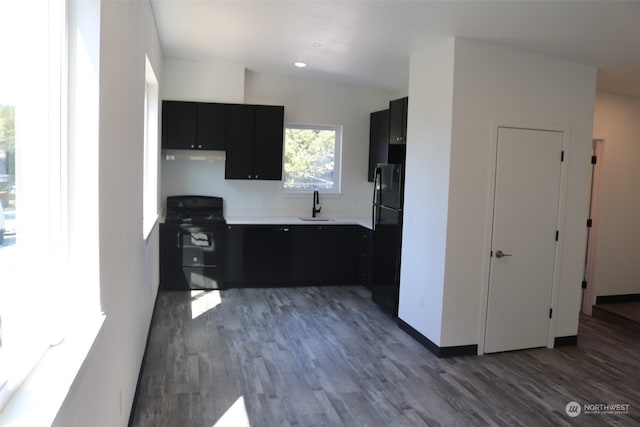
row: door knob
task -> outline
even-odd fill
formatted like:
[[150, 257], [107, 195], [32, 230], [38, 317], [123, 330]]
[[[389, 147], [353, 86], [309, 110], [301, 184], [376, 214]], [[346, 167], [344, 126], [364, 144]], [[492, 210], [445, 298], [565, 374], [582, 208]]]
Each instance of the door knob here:
[[498, 258], [499, 259], [503, 257], [512, 256], [512, 254], [508, 254], [504, 253], [500, 250], [498, 250], [495, 255], [497, 259]]

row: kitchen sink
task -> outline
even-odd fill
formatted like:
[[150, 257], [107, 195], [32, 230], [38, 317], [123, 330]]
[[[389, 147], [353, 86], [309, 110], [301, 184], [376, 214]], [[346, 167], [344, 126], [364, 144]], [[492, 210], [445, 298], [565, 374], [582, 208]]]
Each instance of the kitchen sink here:
[[302, 218], [301, 216], [300, 220], [305, 221], [314, 221], [323, 222], [332, 221], [335, 219], [329, 218]]

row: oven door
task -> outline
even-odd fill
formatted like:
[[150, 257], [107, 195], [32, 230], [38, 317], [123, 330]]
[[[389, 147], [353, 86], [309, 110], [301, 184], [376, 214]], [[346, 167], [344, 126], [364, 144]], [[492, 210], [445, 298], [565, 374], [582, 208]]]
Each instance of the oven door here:
[[177, 245], [181, 250], [183, 267], [219, 267], [224, 266], [225, 256], [224, 252], [225, 246], [225, 230], [223, 224], [222, 226], [202, 227], [191, 227], [181, 230], [177, 234]]
[[225, 224], [188, 225], [172, 224], [160, 224], [160, 288], [167, 290], [212, 289], [224, 289], [225, 269]]

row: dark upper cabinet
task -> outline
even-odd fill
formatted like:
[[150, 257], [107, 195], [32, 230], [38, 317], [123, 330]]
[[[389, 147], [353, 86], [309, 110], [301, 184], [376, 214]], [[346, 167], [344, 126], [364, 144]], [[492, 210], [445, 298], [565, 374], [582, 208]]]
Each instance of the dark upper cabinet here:
[[407, 115], [408, 103], [408, 97], [397, 99], [390, 102], [389, 107], [390, 112], [389, 117], [389, 144], [406, 144]]
[[284, 124], [284, 106], [255, 106], [255, 130], [254, 153], [254, 179], [271, 180], [282, 180]]
[[197, 124], [196, 143], [198, 149], [215, 150], [225, 150], [227, 126], [227, 110], [228, 106], [226, 104], [212, 103], [197, 103]]
[[254, 129], [255, 107], [251, 105], [236, 104], [238, 105], [228, 105], [227, 116], [227, 135], [225, 173], [225, 179], [253, 179], [254, 147]]
[[196, 143], [197, 123], [197, 103], [193, 102], [171, 101], [163, 101], [162, 106], [162, 148], [167, 149], [188, 149]]
[[226, 139], [226, 104], [189, 102], [185, 101], [163, 101], [162, 108], [162, 148], [167, 149], [212, 150], [224, 150]]
[[242, 105], [229, 105], [227, 111], [227, 131], [225, 179], [241, 179], [282, 180], [282, 170], [284, 110], [284, 106]]
[[375, 168], [378, 163], [388, 163], [389, 129], [389, 109], [371, 113], [370, 118], [370, 130], [369, 153], [368, 181], [373, 182], [374, 178]]

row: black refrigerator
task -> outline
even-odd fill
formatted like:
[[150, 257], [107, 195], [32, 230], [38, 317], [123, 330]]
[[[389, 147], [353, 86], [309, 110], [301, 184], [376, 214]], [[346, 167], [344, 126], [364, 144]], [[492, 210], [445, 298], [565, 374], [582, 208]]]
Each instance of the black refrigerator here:
[[371, 286], [372, 298], [383, 310], [394, 316], [398, 315], [402, 229], [402, 215], [404, 183], [404, 172], [401, 164], [378, 164], [375, 170], [372, 210], [373, 247], [373, 265]]

